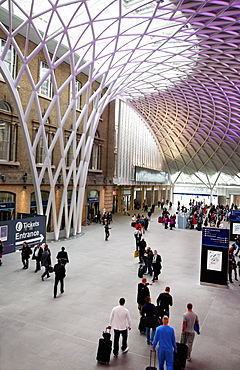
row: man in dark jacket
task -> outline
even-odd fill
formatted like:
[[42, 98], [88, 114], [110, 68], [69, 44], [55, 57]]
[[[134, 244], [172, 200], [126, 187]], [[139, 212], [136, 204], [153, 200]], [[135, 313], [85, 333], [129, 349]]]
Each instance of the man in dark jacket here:
[[162, 260], [160, 255], [157, 252], [157, 250], [154, 250], [154, 252], [152, 260], [152, 266], [154, 274], [152, 281], [154, 282], [154, 281], [158, 280], [158, 276], [161, 272], [162, 267], [161, 264]]
[[19, 250], [21, 250], [21, 254], [23, 266], [23, 269], [28, 269], [29, 260], [31, 253], [32, 255], [32, 251], [31, 249], [26, 242], [24, 242], [22, 248]]
[[62, 261], [62, 263], [65, 267], [66, 263], [69, 263], [68, 253], [65, 251], [65, 247], [63, 247], [62, 246], [61, 251], [59, 251], [56, 258], [59, 259], [63, 260]]
[[142, 238], [139, 243], [139, 252], [140, 250], [139, 257], [139, 262], [143, 262], [144, 260], [144, 253], [146, 252], [146, 248], [147, 244], [144, 238]]
[[49, 249], [47, 244], [45, 244], [43, 254], [42, 252], [41, 265], [45, 267], [45, 270], [41, 277], [42, 279], [43, 282], [44, 280], [44, 276], [45, 278], [46, 274], [48, 279], [50, 277], [49, 268], [51, 265], [51, 254], [50, 249]]
[[142, 282], [138, 284], [138, 288], [137, 297], [138, 308], [141, 314], [142, 307], [146, 302], [146, 297], [150, 296], [150, 292], [148, 287], [149, 283], [147, 283], [147, 280], [144, 276], [142, 279]]
[[151, 299], [148, 295], [148, 297], [146, 297], [146, 302], [143, 306], [141, 312], [142, 316], [145, 317], [146, 333], [146, 338], [147, 344], [152, 344], [153, 342], [154, 337], [156, 329], [156, 328], [159, 324], [157, 317], [157, 311], [155, 305], [151, 303]]
[[54, 298], [56, 298], [57, 292], [57, 287], [60, 280], [60, 292], [63, 293], [64, 293], [64, 279], [66, 275], [65, 267], [62, 263], [62, 260], [60, 259], [58, 259], [58, 263], [54, 265], [55, 278], [54, 287]]
[[167, 286], [165, 289], [165, 292], [159, 294], [158, 298], [157, 299], [157, 308], [159, 315], [159, 317], [168, 316], [169, 318], [169, 306], [171, 306], [173, 305], [173, 301], [172, 297], [169, 292], [170, 292], [170, 287]]
[[35, 273], [40, 270], [41, 270], [41, 266], [40, 266], [43, 250], [43, 249], [40, 245], [40, 243], [38, 243], [34, 249], [34, 250], [33, 254], [32, 259], [36, 261], [36, 266]]

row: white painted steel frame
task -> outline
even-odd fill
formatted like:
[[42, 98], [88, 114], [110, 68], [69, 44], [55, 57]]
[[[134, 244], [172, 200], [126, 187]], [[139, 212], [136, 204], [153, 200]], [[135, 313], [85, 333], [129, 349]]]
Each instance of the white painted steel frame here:
[[[51, 188], [47, 210], [47, 216], [52, 211], [56, 239], [58, 239], [63, 211], [65, 212], [66, 238], [70, 235], [71, 220], [73, 220], [73, 235], [81, 231], [81, 215], [87, 171], [94, 137], [100, 116], [108, 102], [118, 97], [130, 102], [152, 128], [164, 158], [165, 170], [169, 172], [173, 183], [177, 182], [185, 172], [189, 178], [201, 180], [211, 188], [225, 174], [236, 180], [240, 179], [239, 156], [239, 101], [240, 75], [239, 0], [221, 1], [201, 0], [197, 1], [115, 0], [61, 0], [57, 1], [43, 0], [1, 0], [1, 29], [5, 34], [7, 41], [0, 60], [0, 67], [14, 99], [24, 135], [34, 182], [38, 213], [42, 214], [42, 207], [40, 187], [44, 173], [48, 171]], [[43, 118], [41, 114], [38, 92], [48, 75], [35, 83], [28, 65], [42, 50], [44, 53], [52, 79], [54, 95]], [[59, 95], [71, 84], [75, 93], [76, 75], [86, 71], [89, 79], [73, 97], [62, 118]], [[73, 130], [65, 146], [63, 131], [67, 118], [76, 110], [76, 101], [82, 93], [86, 93], [86, 103], [79, 118], [73, 113]], [[15, 80], [11, 77], [3, 62], [10, 45], [14, 46], [21, 66]], [[51, 111], [56, 108], [58, 114], [57, 131], [51, 144], [48, 148], [44, 126]], [[32, 145], [27, 128], [27, 120], [33, 104], [37, 105], [40, 127]], [[17, 89], [25, 72], [33, 93], [24, 112]], [[62, 62], [68, 62], [72, 73], [61, 86], [57, 86], [55, 71]], [[36, 170], [35, 153], [41, 135], [47, 156], [39, 175]], [[64, 189], [59, 214], [56, 209], [55, 188], [60, 171], [62, 173]], [[56, 171], [52, 173], [50, 155], [59, 139], [61, 154]], [[67, 192], [71, 178], [73, 182], [72, 201], [68, 215]], [[68, 171], [66, 164], [67, 151], [73, 143], [73, 161]], [[18, 33], [26, 39], [26, 49], [21, 51], [16, 41]], [[85, 120], [82, 138], [77, 145], [77, 130], [81, 120]], [[30, 39], [38, 46], [29, 54], [28, 46]], [[100, 88], [95, 92], [91, 89], [95, 80], [100, 80]], [[94, 109], [90, 113], [89, 106], [94, 100]], [[80, 165], [76, 166], [76, 158], [80, 156]], [[108, 91], [102, 96], [102, 92], [106, 87]]]

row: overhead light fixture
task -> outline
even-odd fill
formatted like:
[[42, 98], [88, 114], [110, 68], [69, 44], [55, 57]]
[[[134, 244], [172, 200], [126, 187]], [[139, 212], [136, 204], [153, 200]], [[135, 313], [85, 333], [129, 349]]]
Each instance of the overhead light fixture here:
[[27, 180], [27, 173], [26, 173], [22, 176], [22, 179], [25, 183]]

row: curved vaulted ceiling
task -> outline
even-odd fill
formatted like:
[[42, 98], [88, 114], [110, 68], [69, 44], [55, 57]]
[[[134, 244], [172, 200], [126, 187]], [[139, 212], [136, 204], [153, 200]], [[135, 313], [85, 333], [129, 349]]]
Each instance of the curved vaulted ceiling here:
[[[193, 176], [208, 185], [218, 182], [224, 182], [222, 173], [227, 176], [227, 183], [240, 183], [239, 146], [239, 131], [240, 43], [240, 1], [202, 0], [197, 1], [139, 0], [23, 0], [9, 1], [1, 0], [0, 3], [8, 12], [7, 24], [11, 25], [12, 13], [16, 14], [22, 20], [14, 30], [9, 32], [2, 26], [12, 43], [17, 32], [32, 39], [43, 47], [45, 53], [51, 50], [53, 56], [50, 62], [52, 69], [56, 68], [60, 61], [71, 60], [71, 53], [78, 54], [73, 71], [74, 75], [88, 69], [90, 83], [95, 80], [101, 81], [101, 89], [108, 88], [107, 93], [98, 101], [98, 109], [102, 109], [107, 102], [119, 97], [127, 101], [137, 110], [150, 126], [155, 135], [164, 158], [165, 170], [169, 171], [173, 182], [178, 180], [183, 173]], [[26, 50], [21, 60], [25, 63], [33, 57]], [[52, 41], [57, 41], [54, 47]], [[68, 47], [66, 51], [62, 46]]]

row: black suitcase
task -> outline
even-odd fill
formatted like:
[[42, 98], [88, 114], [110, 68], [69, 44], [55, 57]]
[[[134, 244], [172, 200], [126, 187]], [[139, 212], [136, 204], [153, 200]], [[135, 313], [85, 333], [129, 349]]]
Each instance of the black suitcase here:
[[145, 265], [140, 265], [138, 269], [138, 277], [141, 278], [142, 278], [144, 274], [146, 271], [146, 265], [144, 264]]
[[[151, 351], [150, 349], [150, 366], [148, 366], [147, 365], [146, 370], [157, 370], [156, 366], [155, 368], [156, 356], [156, 351]], [[153, 358], [153, 365], [155, 366], [151, 366], [152, 362], [152, 356]]]
[[188, 347], [186, 344], [180, 343], [177, 342], [177, 353], [174, 353], [174, 370], [181, 370], [185, 369], [186, 365], [187, 354], [188, 352]]
[[112, 343], [111, 336], [110, 332], [105, 331], [102, 335], [103, 335], [103, 338], [100, 338], [99, 341], [97, 353], [97, 357], [96, 358], [98, 362], [104, 364], [108, 364], [110, 361], [110, 357], [112, 349]]

